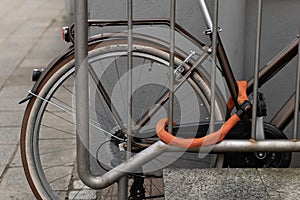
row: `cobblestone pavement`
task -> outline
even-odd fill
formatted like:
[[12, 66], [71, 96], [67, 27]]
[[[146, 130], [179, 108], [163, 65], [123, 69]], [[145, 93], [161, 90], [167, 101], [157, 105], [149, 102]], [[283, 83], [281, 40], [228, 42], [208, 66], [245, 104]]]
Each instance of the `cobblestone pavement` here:
[[60, 0], [13, 0], [1, 0], [0, 3], [0, 80], [0, 195], [0, 199], [35, 199], [28, 185], [23, 172], [20, 155], [19, 144], [20, 125], [26, 104], [20, 105], [17, 103], [26, 96], [27, 92], [32, 87], [31, 76], [32, 69], [41, 66], [47, 65], [54, 56], [64, 49], [66, 44], [60, 40], [60, 27], [65, 24], [64, 15], [64, 1]]

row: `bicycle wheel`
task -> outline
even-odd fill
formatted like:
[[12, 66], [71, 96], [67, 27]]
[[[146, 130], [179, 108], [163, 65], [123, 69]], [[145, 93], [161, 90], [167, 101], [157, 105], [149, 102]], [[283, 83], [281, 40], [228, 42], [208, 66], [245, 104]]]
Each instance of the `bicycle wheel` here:
[[[76, 140], [74, 116], [74, 82], [75, 78], [74, 53], [69, 53], [60, 61], [49, 67], [39, 82], [34, 97], [29, 102], [24, 115], [21, 134], [21, 155], [26, 176], [32, 190], [38, 199], [117, 199], [117, 183], [102, 190], [94, 190], [83, 184], [78, 177], [76, 167]], [[89, 54], [88, 58], [90, 70], [90, 82], [89, 86], [90, 100], [90, 153], [91, 171], [96, 175], [102, 174], [122, 161], [122, 151], [118, 148], [124, 135], [127, 120], [126, 111], [126, 81], [127, 67], [127, 41], [123, 39], [111, 39], [107, 41], [100, 40], [89, 45]], [[166, 49], [154, 47], [153, 43], [145, 41], [134, 42], [133, 63], [134, 67], [133, 72], [133, 93], [131, 98], [133, 107], [132, 116], [132, 121], [137, 124], [140, 119], [146, 116], [149, 110], [168, 89], [168, 54]], [[210, 93], [207, 80], [196, 70], [192, 75], [175, 93], [174, 119], [180, 124], [184, 124], [209, 120], [209, 98]], [[158, 198], [163, 196], [163, 184], [160, 178], [155, 177], [157, 171], [178, 159], [190, 159], [190, 155], [163, 154], [160, 158], [156, 159], [142, 175], [146, 179], [142, 182], [146, 198]], [[138, 142], [143, 143], [155, 140], [155, 126], [158, 120], [166, 116], [167, 105], [163, 104], [159, 110], [149, 117], [138, 130], [135, 138]], [[193, 161], [197, 166], [210, 167], [212, 156], [208, 155], [204, 158], [196, 160], [193, 156]], [[217, 97], [216, 106], [217, 118], [221, 118], [223, 114], [220, 108], [220, 101]], [[138, 175], [130, 175], [129, 185], [136, 185], [135, 180]], [[104, 89], [109, 98], [109, 102], [103, 97], [103, 93], [99, 89], [100, 85]], [[177, 56], [175, 60], [176, 66], [182, 63], [182, 58]], [[112, 113], [112, 106], [116, 109]], [[141, 151], [137, 148], [135, 152]]]
[[[246, 153], [226, 153], [225, 156], [225, 163], [226, 163], [224, 167], [239, 168], [288, 168], [291, 162], [292, 154], [292, 152], [257, 152], [253, 153], [249, 152], [244, 152]], [[286, 135], [280, 130], [276, 127], [270, 124], [266, 123], [264, 125], [264, 130], [265, 138], [268, 139], [288, 139]], [[242, 139], [246, 139], [250, 138], [250, 132], [246, 133], [245, 133]]]

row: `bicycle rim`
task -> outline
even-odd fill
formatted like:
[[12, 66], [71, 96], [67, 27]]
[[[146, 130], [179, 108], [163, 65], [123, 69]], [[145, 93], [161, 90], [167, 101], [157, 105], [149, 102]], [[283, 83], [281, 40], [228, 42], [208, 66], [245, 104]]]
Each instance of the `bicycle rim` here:
[[[103, 190], [93, 190], [83, 184], [76, 173], [76, 139], [74, 117], [74, 63], [72, 59], [62, 66], [53, 66], [53, 70], [40, 84], [37, 96], [31, 100], [26, 110], [22, 126], [21, 145], [22, 158], [25, 171], [29, 183], [37, 198], [48, 199], [117, 199], [117, 187], [116, 183]], [[109, 105], [104, 101], [97, 89], [97, 83], [90, 78], [90, 105], [92, 137], [91, 143], [91, 170], [99, 176], [115, 164], [122, 161], [119, 151], [111, 141], [118, 132], [122, 132], [121, 127], [126, 127], [126, 123], [118, 124], [115, 116], [110, 113]], [[134, 47], [140, 51], [134, 52], [134, 58], [136, 83], [132, 97], [134, 106], [132, 118], [135, 123], [152, 107], [158, 97], [168, 89], [166, 79], [168, 68], [167, 55], [162, 59], [163, 51], [138, 46]], [[109, 45], [98, 47], [90, 52], [90, 65], [95, 71], [113, 101], [113, 105], [117, 108], [119, 116], [122, 122], [126, 122], [124, 102], [126, 96], [123, 82], [126, 78], [126, 45]], [[176, 92], [174, 119], [182, 124], [197, 121], [208, 121], [208, 112], [209, 108], [208, 97], [209, 90], [201, 88], [206, 84], [198, 74], [194, 74], [194, 79], [189, 79], [183, 87]], [[211, 158], [195, 160], [195, 156], [166, 154], [152, 163], [157, 167], [157, 163], [161, 164], [159, 170], [179, 159], [193, 161], [196, 166], [204, 163], [204, 167], [210, 167]], [[157, 172], [149, 170], [144, 185], [148, 197], [161, 197], [163, 193], [163, 184], [161, 179], [154, 176]], [[158, 118], [166, 117], [166, 108], [163, 104], [160, 109], [139, 131], [141, 140], [153, 136], [142, 133], [150, 133]], [[196, 102], [197, 108], [191, 103], [190, 98]], [[167, 158], [172, 158], [166, 163], [161, 162]], [[177, 64], [180, 64], [180, 60], [176, 60]], [[146, 53], [143, 49], [147, 49]], [[201, 81], [199, 89], [199, 81]]]

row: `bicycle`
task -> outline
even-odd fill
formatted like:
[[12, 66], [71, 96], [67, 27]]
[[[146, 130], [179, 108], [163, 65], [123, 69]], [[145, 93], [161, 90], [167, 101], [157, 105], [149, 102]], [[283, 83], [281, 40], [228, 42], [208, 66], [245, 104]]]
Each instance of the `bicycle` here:
[[[22, 102], [29, 100], [23, 119], [21, 137], [21, 150], [22, 160], [26, 176], [32, 190], [38, 199], [84, 199], [117, 198], [118, 189], [115, 182], [122, 176], [128, 175], [129, 179], [130, 199], [163, 198], [161, 175], [161, 169], [178, 159], [196, 162], [193, 166], [202, 167], [213, 167], [222, 165], [226, 167], [288, 167], [291, 160], [291, 152], [246, 153], [253, 150], [249, 149], [244, 153], [225, 153], [225, 162], [221, 154], [206, 154], [201, 159], [193, 152], [173, 154], [179, 150], [175, 147], [169, 147], [160, 143], [155, 130], [155, 125], [161, 118], [166, 117], [166, 103], [169, 97], [166, 79], [169, 75], [169, 43], [159, 38], [144, 33], [153, 29], [142, 28], [140, 33], [133, 33], [133, 74], [136, 79], [133, 85], [134, 91], [131, 98], [133, 109], [132, 115], [134, 137], [131, 152], [145, 163], [152, 159], [146, 166], [127, 169], [124, 163], [127, 148], [126, 143], [126, 109], [124, 103], [126, 96], [127, 61], [128, 33], [111, 33], [103, 34], [90, 38], [88, 45], [89, 79], [89, 99], [91, 139], [80, 147], [82, 153], [88, 151], [89, 156], [84, 158], [91, 164], [77, 162], [76, 159], [82, 159], [82, 155], [76, 155], [76, 134], [74, 120], [74, 92], [75, 70], [74, 49], [73, 45], [53, 60], [43, 72], [35, 71], [33, 75], [34, 85], [27, 97]], [[206, 135], [210, 118], [210, 75], [203, 66], [206, 61], [210, 62], [211, 47], [201, 42], [176, 23], [177, 37], [196, 51], [190, 52], [177, 46], [174, 52], [174, 73], [176, 85], [174, 117], [179, 125], [172, 127], [177, 136], [191, 137], [196, 138]], [[264, 84], [298, 53], [298, 37], [286, 48], [260, 71], [259, 86]], [[293, 102], [292, 98], [283, 107], [272, 121], [264, 124], [264, 138], [269, 139], [288, 139], [281, 130], [291, 121], [294, 110], [290, 107]], [[242, 106], [237, 102], [238, 88], [220, 37], [218, 36], [217, 54], [219, 59], [219, 68], [225, 79], [237, 111]], [[216, 88], [215, 105], [215, 112], [216, 126], [220, 125], [232, 114], [223, 106], [227, 104], [223, 97], [220, 89]], [[249, 139], [251, 136], [249, 131], [250, 117], [243, 113], [242, 122], [235, 126], [225, 139]], [[107, 179], [105, 184], [101, 184], [101, 190], [94, 190], [89, 187], [100, 188], [93, 181], [87, 180], [82, 182], [92, 184], [87, 186], [81, 182], [86, 165], [95, 176], [101, 176], [111, 172], [118, 175], [113, 178]], [[89, 20], [87, 25], [100, 27], [113, 26], [127, 26], [127, 20]], [[132, 21], [135, 26], [156, 25], [170, 27], [171, 21], [166, 19], [145, 19]], [[74, 26], [64, 29], [65, 40], [74, 43]], [[157, 147], [161, 147], [159, 154], [168, 151], [174, 151], [160, 157], [150, 153], [157, 151]], [[251, 94], [253, 90], [253, 78], [248, 83], [247, 94]], [[204, 1], [200, 0], [203, 11], [208, 10]], [[210, 16], [206, 13], [204, 17], [207, 21], [211, 21]], [[140, 152], [147, 153], [147, 161]], [[161, 34], [165, 29], [155, 28]], [[212, 37], [212, 31], [208, 29], [207, 34]], [[262, 97], [259, 102], [264, 103]], [[289, 113], [285, 112], [288, 107]], [[81, 171], [78, 176], [77, 170]]]

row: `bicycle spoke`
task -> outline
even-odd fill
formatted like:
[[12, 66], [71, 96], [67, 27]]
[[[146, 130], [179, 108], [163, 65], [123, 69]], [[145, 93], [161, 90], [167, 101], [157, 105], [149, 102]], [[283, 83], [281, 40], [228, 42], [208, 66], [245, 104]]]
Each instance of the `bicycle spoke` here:
[[70, 114], [73, 115], [73, 112], [68, 110], [68, 109], [64, 107], [64, 106], [57, 103], [52, 102], [46, 99], [35, 94], [30, 91], [28, 91], [28, 93], [39, 99], [41, 99], [41, 100], [50, 104], [61, 110], [65, 111], [65, 112]]
[[[120, 81], [116, 82], [118, 83], [119, 91], [120, 91], [123, 104], [124, 113], [127, 113], [127, 109], [126, 107], [127, 103], [124, 102], [126, 102], [125, 99], [123, 92], [122, 86]], [[121, 76], [119, 70], [117, 62], [117, 60], [115, 57], [114, 61], [117, 77], [118, 81], [119, 80]]]
[[[148, 186], [145, 182], [144, 187], [150, 196], [150, 197], [155, 198], [160, 198], [165, 196], [162, 194], [157, 194], [158, 192], [163, 193], [162, 189], [161, 191], [162, 188], [158, 188], [157, 185], [158, 184], [153, 183], [153, 179], [156, 179], [151, 177], [146, 179], [145, 180], [146, 183], [147, 181], [150, 182], [150, 188], [146, 186]], [[154, 190], [156, 191], [153, 191], [153, 186], [155, 188]], [[147, 200], [147, 197], [146, 198]]]
[[65, 163], [59, 164], [51, 166], [44, 167], [43, 169], [46, 171], [56, 167], [62, 167], [69, 166], [73, 166], [73, 163], [67, 162]]
[[72, 125], [73, 126], [75, 126], [75, 123], [74, 122], [67, 119], [51, 111], [48, 110], [44, 111], [64, 121]]
[[94, 70], [90, 64], [89, 69], [90, 73], [95, 84], [96, 84], [98, 89], [102, 95], [106, 103], [106, 104], [111, 111], [114, 118], [117, 123], [122, 130], [125, 130], [125, 126], [124, 128], [123, 123], [120, 116], [117, 111], [117, 110], [113, 104], [105, 89], [100, 80], [97, 76], [95, 71]]
[[49, 182], [50, 186], [51, 184], [60, 180], [69, 176], [71, 175], [68, 174], [57, 178], [53, 180], [50, 180]]
[[58, 153], [62, 152], [76, 149], [75, 145], [74, 147], [70, 148], [58, 149], [59, 150], [56, 149], [55, 151], [47, 152], [40, 153], [40, 156], [44, 156], [45, 155]]
[[[55, 104], [63, 105], [63, 107], [67, 109], [71, 112], [73, 112], [73, 108], [68, 104], [66, 103], [62, 100], [54, 96], [53, 98], [52, 96], [52, 102]], [[55, 103], [56, 102], [58, 103]]]
[[[71, 138], [63, 138], [66, 139], [75, 139], [76, 137], [75, 138], [76, 134], [74, 132], [66, 131], [62, 129], [56, 128], [58, 127], [49, 126], [45, 124], [42, 124], [42, 126], [48, 129], [53, 129], [51, 130], [57, 131], [61, 133], [63, 133], [67, 135], [71, 135], [75, 137]], [[41, 138], [44, 139], [50, 139], [50, 138]], [[51, 139], [55, 139], [56, 138], [52, 138]], [[62, 138], [58, 138], [56, 139], [60, 139]]]

